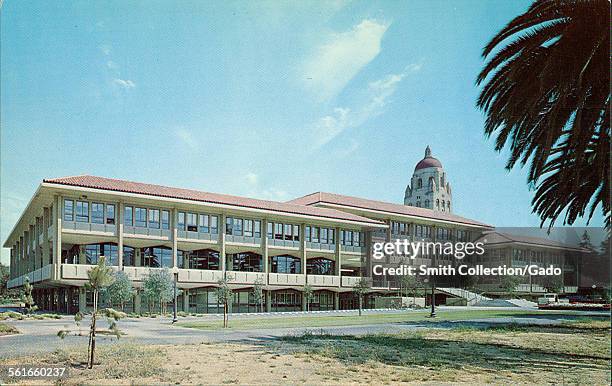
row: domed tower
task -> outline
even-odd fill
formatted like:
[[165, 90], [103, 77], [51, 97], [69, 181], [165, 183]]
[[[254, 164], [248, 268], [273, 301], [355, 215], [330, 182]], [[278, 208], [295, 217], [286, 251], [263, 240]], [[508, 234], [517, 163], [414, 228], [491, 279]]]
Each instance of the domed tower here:
[[444, 212], [451, 212], [452, 204], [451, 206], [452, 198], [451, 187], [440, 161], [432, 156], [430, 147], [428, 145], [425, 150], [425, 157], [417, 163], [410, 184], [406, 187], [404, 201], [404, 205], [426, 208]]

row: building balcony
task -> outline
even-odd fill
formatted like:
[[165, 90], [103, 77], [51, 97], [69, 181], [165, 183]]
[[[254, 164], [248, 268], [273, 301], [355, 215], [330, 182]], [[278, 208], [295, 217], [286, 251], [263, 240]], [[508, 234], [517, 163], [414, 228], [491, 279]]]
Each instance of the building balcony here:
[[262, 239], [259, 237], [240, 236], [234, 235], [227, 235], [226, 233], [225, 238], [226, 243], [242, 244], [252, 246], [261, 246]]
[[330, 275], [307, 275], [307, 284], [317, 287], [340, 287], [340, 276]]
[[363, 254], [366, 252], [366, 248], [365, 247], [353, 246], [341, 245], [341, 251], [343, 252], [359, 254]]
[[312, 242], [306, 242], [306, 249], [325, 251], [331, 252], [335, 252], [336, 246], [335, 248], [335, 244], [318, 243]]
[[231, 271], [227, 271], [227, 278], [229, 283], [236, 284], [255, 284], [256, 281], [259, 280], [265, 285], [266, 274], [262, 272], [251, 272]]
[[178, 282], [205, 283], [216, 283], [223, 278], [223, 272], [219, 270], [209, 270], [187, 269], [178, 269]]
[[299, 286], [303, 286], [305, 283], [305, 275], [301, 274], [294, 274], [272, 273], [268, 273], [268, 284], [271, 285]]
[[299, 249], [300, 247], [300, 241], [274, 239], [268, 238], [267, 243], [268, 241], [268, 247], [277, 247], [286, 248]]
[[87, 280], [88, 278], [87, 272], [91, 269], [95, 267], [95, 265], [83, 264], [61, 264], [61, 278], [64, 279], [83, 280]]
[[31, 283], [41, 282], [42, 281], [51, 279], [53, 275], [53, 264], [49, 264], [47, 265], [27, 274], [22, 275], [16, 278], [12, 279], [7, 282], [7, 288], [13, 288], [22, 286], [25, 282], [27, 276]]
[[201, 241], [208, 242], [217, 243], [219, 239], [219, 234], [216, 234], [200, 232], [177, 230], [177, 239], [185, 241]]
[[112, 236], [116, 235], [116, 226], [109, 224], [101, 224], [84, 222], [66, 221], [62, 221], [62, 232], [79, 233], [91, 233], [108, 236]]
[[125, 237], [148, 238], [160, 239], [167, 240], [171, 240], [171, 231], [166, 229], [158, 229], [142, 227], [124, 226], [123, 232]]
[[342, 287], [354, 287], [361, 279], [361, 277], [344, 276], [342, 277], [341, 278], [341, 283]]

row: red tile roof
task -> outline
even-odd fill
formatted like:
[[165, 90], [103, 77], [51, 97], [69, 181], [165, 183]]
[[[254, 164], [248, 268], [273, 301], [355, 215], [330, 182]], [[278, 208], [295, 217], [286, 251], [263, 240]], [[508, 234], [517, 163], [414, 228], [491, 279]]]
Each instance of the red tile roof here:
[[289, 203], [304, 205], [329, 204], [338, 205], [360, 209], [380, 211], [393, 214], [404, 215], [432, 220], [450, 221], [452, 222], [482, 227], [493, 228], [493, 226], [474, 220], [469, 219], [449, 213], [436, 211], [429, 209], [410, 206], [367, 199], [324, 192], [317, 192], [289, 201]]
[[547, 238], [519, 235], [518, 235], [496, 231], [491, 231], [487, 232], [484, 232], [480, 238], [476, 241], [481, 241], [486, 239], [486, 245], [503, 244], [512, 244], [514, 243], [527, 244], [544, 247], [554, 247], [588, 252], [588, 250], [577, 245], [572, 245]]
[[302, 215], [318, 217], [327, 219], [340, 220], [380, 225], [382, 222], [364, 217], [332, 209], [312, 207], [291, 203], [286, 203], [221, 194], [143, 183], [94, 176], [83, 175], [81, 176], [63, 177], [43, 180], [43, 183], [63, 185], [104, 190], [153, 196], [188, 200], [216, 204], [229, 205], [244, 208], [259, 209], [282, 213]]

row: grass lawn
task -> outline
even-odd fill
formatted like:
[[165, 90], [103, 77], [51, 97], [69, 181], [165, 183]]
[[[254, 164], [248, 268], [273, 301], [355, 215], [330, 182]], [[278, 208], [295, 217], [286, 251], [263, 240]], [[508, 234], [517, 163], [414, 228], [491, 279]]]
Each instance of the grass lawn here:
[[20, 332], [13, 326], [5, 323], [1, 323], [0, 321], [0, 336], [5, 335], [16, 334]]
[[[483, 310], [439, 311], [435, 319], [429, 318], [429, 311], [408, 311], [404, 313], [382, 314], [346, 315], [320, 316], [296, 316], [265, 318], [234, 318], [230, 315], [229, 328], [238, 330], [264, 328], [318, 327], [333, 326], [346, 326], [391, 323], [437, 322], [502, 317], [538, 316], [538, 312], [521, 310]], [[186, 321], [177, 323], [178, 326], [207, 330], [223, 329], [222, 320], [205, 320], [203, 321]]]
[[12, 365], [21, 363], [69, 366], [69, 376], [62, 384], [258, 384], [380, 384], [419, 383], [437, 384], [449, 382], [471, 384], [493, 383], [500, 384], [573, 384], [608, 385], [610, 381], [610, 321], [582, 318], [557, 326], [525, 326], [509, 325], [486, 329], [466, 328], [443, 329], [435, 328], [403, 333], [356, 336], [343, 336], [308, 334], [274, 340], [266, 340], [241, 343], [196, 343], [189, 345], [140, 346], [123, 343], [99, 347], [97, 365], [91, 370], [85, 369], [86, 345], [77, 350], [59, 351], [49, 354], [0, 360], [0, 365]]

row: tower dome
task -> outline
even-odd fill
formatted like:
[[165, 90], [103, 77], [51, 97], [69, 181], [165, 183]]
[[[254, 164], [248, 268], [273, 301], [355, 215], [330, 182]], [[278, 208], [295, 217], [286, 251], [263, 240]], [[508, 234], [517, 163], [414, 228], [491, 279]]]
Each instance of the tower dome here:
[[442, 165], [440, 161], [436, 158], [431, 155], [431, 150], [429, 146], [427, 146], [425, 150], [425, 156], [422, 160], [418, 162], [415, 168], [415, 171], [418, 170], [426, 168], [433, 167], [442, 168]]
[[438, 211], [447, 212], [451, 212], [451, 203], [452, 199], [451, 190], [446, 174], [440, 161], [432, 155], [431, 149], [428, 145], [425, 150], [425, 157], [416, 164], [411, 181], [407, 186], [405, 191], [404, 202], [405, 205], [426, 208]]

